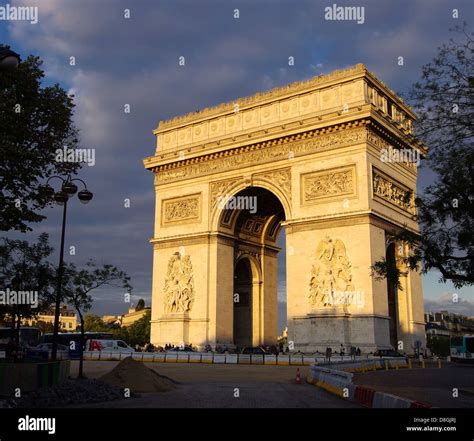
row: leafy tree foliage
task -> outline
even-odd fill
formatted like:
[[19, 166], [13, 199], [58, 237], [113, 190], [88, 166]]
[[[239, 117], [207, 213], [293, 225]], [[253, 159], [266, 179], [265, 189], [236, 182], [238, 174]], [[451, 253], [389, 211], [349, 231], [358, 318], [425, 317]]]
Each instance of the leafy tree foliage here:
[[[80, 269], [73, 264], [69, 264], [65, 265], [63, 287], [64, 299], [76, 309], [80, 319], [81, 341], [80, 346], [84, 347], [85, 319], [84, 313], [90, 310], [92, 305], [93, 300], [91, 294], [92, 291], [107, 285], [112, 286], [117, 286], [131, 291], [130, 278], [126, 273], [114, 266], [110, 265], [106, 265], [99, 267], [96, 263], [89, 261], [84, 268]], [[81, 350], [79, 370], [79, 378], [83, 378], [83, 355]]]
[[27, 224], [42, 221], [45, 217], [39, 211], [50, 203], [50, 194], [45, 184], [48, 177], [54, 174], [63, 175], [76, 172], [80, 167], [80, 163], [56, 162], [56, 150], [65, 147], [76, 148], [78, 144], [77, 133], [72, 121], [74, 104], [73, 97], [68, 95], [58, 84], [47, 87], [41, 86], [45, 74], [41, 68], [42, 61], [37, 57], [29, 56], [25, 61], [19, 64], [18, 68], [10, 71], [2, 71], [0, 75], [0, 155], [2, 159], [0, 163], [0, 229], [4, 231], [19, 230], [24, 232], [32, 229]]
[[[17, 350], [19, 343], [19, 332], [22, 319], [36, 317], [38, 313], [47, 310], [53, 299], [55, 274], [54, 268], [47, 260], [53, 250], [48, 241], [47, 233], [42, 233], [36, 242], [31, 244], [27, 241], [2, 238], [0, 244], [0, 289], [5, 292], [29, 292], [31, 301], [37, 301], [37, 304], [19, 304], [15, 303], [0, 305], [0, 317], [8, 317], [11, 322], [12, 328], [16, 330], [15, 346]], [[15, 302], [22, 301], [18, 297]]]
[[[421, 236], [408, 232], [392, 232], [393, 239], [406, 243], [410, 246], [411, 252], [400, 259], [411, 269], [422, 269], [423, 273], [432, 269], [440, 271], [443, 283], [449, 280], [458, 288], [474, 283], [474, 165], [474, 44], [473, 33], [467, 31], [465, 26], [455, 29], [457, 37], [441, 47], [433, 61], [423, 67], [421, 80], [412, 87], [409, 97], [413, 107], [419, 117], [415, 127], [416, 133], [430, 148], [425, 164], [435, 173], [435, 182], [427, 187], [416, 200], [418, 211], [417, 219], [421, 229]], [[399, 274], [386, 259], [381, 259], [371, 268], [378, 277], [386, 277], [398, 283]]]

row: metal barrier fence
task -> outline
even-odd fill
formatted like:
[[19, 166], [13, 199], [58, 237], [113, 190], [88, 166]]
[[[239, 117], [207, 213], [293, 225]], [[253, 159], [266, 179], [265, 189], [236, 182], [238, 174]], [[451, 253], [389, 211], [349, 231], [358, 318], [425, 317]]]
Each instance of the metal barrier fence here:
[[84, 351], [84, 360], [106, 361], [121, 360], [130, 356], [137, 361], [165, 363], [201, 363], [224, 364], [241, 364], [264, 365], [289, 365], [308, 366], [319, 362], [323, 362], [324, 358], [320, 358], [302, 355], [275, 355], [225, 354], [209, 353], [187, 352], [158, 352], [154, 353], [144, 352], [118, 352], [96, 351]]

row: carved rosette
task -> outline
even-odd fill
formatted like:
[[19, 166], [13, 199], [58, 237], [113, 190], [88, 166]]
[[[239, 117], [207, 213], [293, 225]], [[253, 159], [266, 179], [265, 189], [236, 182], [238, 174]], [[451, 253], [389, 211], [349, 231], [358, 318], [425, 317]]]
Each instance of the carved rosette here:
[[331, 306], [330, 298], [337, 292], [354, 292], [354, 287], [352, 283], [351, 265], [347, 256], [344, 243], [337, 238], [334, 242], [331, 238], [327, 237], [318, 244], [315, 261], [312, 267], [310, 278], [309, 301], [310, 305], [314, 307], [322, 306], [324, 307]]
[[164, 288], [164, 305], [165, 313], [184, 313], [190, 311], [192, 307], [194, 299], [194, 282], [192, 265], [190, 256], [186, 255], [182, 256], [178, 251], [169, 258], [168, 268]]

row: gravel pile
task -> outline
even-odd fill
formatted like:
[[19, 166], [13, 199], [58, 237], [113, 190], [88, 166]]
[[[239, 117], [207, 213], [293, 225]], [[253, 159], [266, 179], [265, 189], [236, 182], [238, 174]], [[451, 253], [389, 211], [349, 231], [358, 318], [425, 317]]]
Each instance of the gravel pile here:
[[135, 360], [131, 357], [128, 357], [123, 360], [112, 370], [99, 379], [104, 382], [122, 389], [127, 388], [132, 392], [142, 392], [146, 393], [153, 392], [162, 392], [171, 390], [176, 388], [176, 382], [165, 376], [161, 376], [155, 371], [149, 368], [143, 363]]
[[[27, 408], [35, 408], [58, 407], [66, 405], [94, 403], [115, 400], [124, 398], [124, 391], [118, 387], [93, 379], [83, 379], [81, 380], [68, 380], [58, 385], [52, 387], [39, 389], [25, 394], [22, 398], [9, 400], [10, 407]], [[132, 390], [132, 396], [134, 395]]]

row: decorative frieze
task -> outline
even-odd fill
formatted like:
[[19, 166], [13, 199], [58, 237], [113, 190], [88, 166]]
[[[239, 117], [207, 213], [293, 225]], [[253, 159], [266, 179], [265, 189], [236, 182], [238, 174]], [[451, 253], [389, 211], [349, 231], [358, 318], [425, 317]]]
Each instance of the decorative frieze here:
[[195, 221], [200, 221], [201, 203], [201, 194], [196, 194], [170, 199], [162, 200], [162, 208], [161, 212], [163, 217], [162, 220], [162, 225], [184, 222]]
[[247, 166], [268, 163], [300, 156], [315, 152], [328, 150], [364, 142], [366, 138], [366, 127], [358, 127], [353, 129], [341, 130], [323, 134], [318, 131], [304, 135], [304, 139], [295, 140], [294, 136], [243, 147], [203, 157], [199, 163], [197, 159], [184, 165], [179, 164], [172, 168], [160, 167], [156, 171], [156, 183], [160, 184], [188, 179], [198, 176], [202, 176], [241, 168]]
[[302, 175], [301, 192], [302, 190], [302, 204], [310, 203], [330, 197], [349, 196], [355, 195], [356, 191], [355, 176], [355, 166], [350, 166], [329, 170], [314, 172]]
[[384, 201], [389, 203], [411, 214], [415, 214], [414, 193], [411, 191], [394, 180], [381, 173], [377, 169], [373, 168], [373, 195], [375, 199], [379, 198]]

